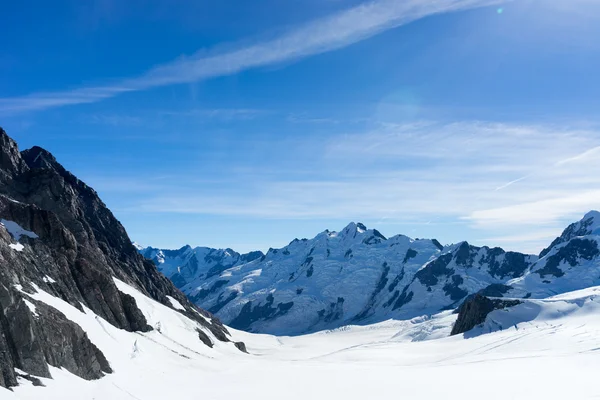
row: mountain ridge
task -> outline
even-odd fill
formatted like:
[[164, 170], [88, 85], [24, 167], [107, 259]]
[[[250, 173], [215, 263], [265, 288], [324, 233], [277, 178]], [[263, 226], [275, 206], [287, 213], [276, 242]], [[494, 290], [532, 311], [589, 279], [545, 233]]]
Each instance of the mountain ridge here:
[[[191, 300], [213, 312], [234, 328], [255, 332], [281, 334], [297, 334], [335, 328], [352, 323], [368, 324], [391, 318], [406, 319], [457, 307], [470, 295], [477, 293], [493, 297], [546, 296], [562, 291], [579, 289], [583, 287], [573, 277], [570, 284], [557, 283], [560, 275], [546, 280], [543, 273], [565, 262], [565, 252], [573, 252], [572, 247], [580, 249], [571, 256], [572, 264], [588, 262], [596, 266], [594, 247], [581, 237], [597, 233], [600, 213], [591, 210], [581, 221], [572, 224], [546, 249], [538, 255], [507, 251], [499, 247], [474, 246], [465, 241], [444, 246], [434, 239], [413, 239], [403, 235], [396, 235], [388, 238], [360, 223], [351, 223], [339, 232], [327, 230], [321, 232], [311, 239], [294, 239], [288, 245], [278, 249], [272, 248], [259, 258], [246, 262], [224, 264], [212, 274], [202, 274], [208, 270], [206, 265], [196, 265], [197, 274], [189, 279], [176, 280], [176, 284]], [[361, 262], [365, 268], [356, 268], [351, 275], [343, 275], [344, 266]], [[557, 248], [565, 248], [547, 265], [546, 256]], [[308, 282], [313, 276], [326, 284]], [[586, 279], [591, 287], [597, 279]], [[585, 243], [592, 247], [586, 254]], [[329, 273], [336, 267], [341, 273]], [[362, 286], [351, 280], [361, 280]], [[593, 271], [581, 272], [591, 276]], [[565, 286], [554, 290], [555, 285]]]
[[97, 321], [104, 321], [116, 328], [128, 332], [146, 333], [159, 329], [150, 324], [133, 296], [120, 289], [115, 279], [191, 321], [197, 326], [197, 341], [211, 347], [214, 341], [231, 342], [230, 334], [216, 317], [192, 304], [164, 275], [159, 273], [153, 263], [143, 258], [132, 244], [123, 227], [93, 189], [65, 169], [50, 152], [37, 146], [20, 152], [16, 143], [0, 127], [0, 266], [0, 383], [2, 387], [16, 386], [20, 379], [28, 379], [35, 383], [35, 377], [51, 377], [53, 368], [62, 368], [84, 379], [97, 379], [113, 372], [111, 363], [78, 323], [50, 304], [39, 299], [45, 297], [64, 302], [79, 313], [96, 315]]

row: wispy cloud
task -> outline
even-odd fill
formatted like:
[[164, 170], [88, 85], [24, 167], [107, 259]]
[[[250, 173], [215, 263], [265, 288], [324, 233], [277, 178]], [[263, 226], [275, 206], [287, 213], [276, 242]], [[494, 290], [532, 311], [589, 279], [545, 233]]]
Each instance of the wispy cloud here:
[[532, 229], [522, 234], [516, 225], [514, 231], [502, 236], [487, 237], [475, 240], [473, 243], [477, 245], [486, 245], [492, 247], [498, 246], [505, 247], [510, 250], [534, 254], [537, 254], [540, 250], [549, 246], [553, 239], [559, 236], [564, 228], [564, 226], [559, 226], [549, 229]]
[[242, 108], [221, 108], [217, 109], [195, 108], [195, 109], [175, 111], [162, 111], [157, 114], [161, 116], [174, 117], [197, 117], [205, 119], [230, 120], [244, 120], [253, 119], [259, 116], [267, 115], [271, 113], [269, 110]]
[[191, 57], [184, 57], [167, 64], [156, 66], [140, 76], [93, 87], [86, 87], [63, 91], [46, 93], [36, 93], [26, 96], [0, 99], [0, 112], [4, 114], [26, 111], [38, 110], [69, 105], [95, 102], [127, 92], [146, 90], [161, 86], [194, 82], [214, 77], [234, 74], [244, 70], [295, 60], [341, 48], [368, 38], [390, 29], [395, 28], [428, 16], [492, 5], [505, 2], [500, 0], [375, 0], [308, 23], [273, 39], [225, 52], [214, 53], [203, 51]]
[[[523, 125], [477, 122], [442, 124], [425, 121], [413, 124], [379, 124], [371, 131], [358, 134], [339, 134], [325, 139], [317, 136], [302, 139], [304, 143], [264, 142], [260, 153], [253, 154], [254, 144], [236, 144], [248, 147], [247, 166], [236, 162], [226, 166], [211, 166], [207, 173], [214, 181], [190, 186], [186, 177], [179, 178], [185, 185], [156, 191], [140, 198], [131, 207], [131, 212], [200, 214], [280, 219], [326, 219], [376, 221], [390, 225], [406, 224], [419, 225], [436, 220], [436, 232], [442, 224], [459, 224], [478, 233], [470, 239], [491, 238], [506, 238], [510, 248], [538, 251], [550, 232], [560, 232], [567, 224], [579, 218], [589, 209], [600, 208], [600, 174], [600, 158], [578, 156], [600, 145], [600, 129], [537, 125]], [[510, 240], [515, 231], [529, 240]], [[451, 240], [464, 239], [461, 233]], [[572, 160], [567, 163], [558, 163], [567, 158]], [[295, 168], [303, 173], [294, 175]]]
[[528, 175], [521, 177], [506, 183], [496, 188], [495, 191], [497, 191], [505, 189], [510, 186], [514, 184], [522, 181], [530, 177], [532, 175]]
[[496, 226], [513, 226], [534, 225], [538, 226], [543, 225], [547, 225], [564, 220], [565, 216], [574, 216], [586, 211], [600, 207], [600, 190], [586, 190], [575, 194], [561, 193], [556, 193], [552, 198], [535, 201], [518, 203], [510, 206], [478, 210], [471, 213], [466, 219], [473, 221], [477, 225], [485, 227]]
[[560, 166], [565, 164], [583, 161], [589, 158], [600, 155], [600, 146], [598, 146], [591, 149], [587, 150], [580, 154], [561, 160], [556, 163], [556, 166]]
[[120, 126], [129, 127], [142, 125], [144, 123], [143, 119], [137, 116], [128, 115], [112, 114], [91, 114], [93, 115], [88, 115], [82, 118], [83, 122], [87, 122], [93, 124], [115, 126], [115, 127]]

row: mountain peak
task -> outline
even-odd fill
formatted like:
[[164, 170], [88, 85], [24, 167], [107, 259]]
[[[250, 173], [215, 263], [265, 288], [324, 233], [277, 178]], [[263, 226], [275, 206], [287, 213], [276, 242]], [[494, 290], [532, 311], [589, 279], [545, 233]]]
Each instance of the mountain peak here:
[[582, 221], [586, 221], [591, 219], [594, 220], [594, 223], [600, 225], [600, 212], [595, 210], [592, 210], [585, 214], [585, 215]]
[[0, 127], [0, 176], [10, 179], [11, 176], [23, 172], [27, 169], [27, 165], [23, 161], [20, 155], [16, 142]]
[[369, 229], [362, 223], [358, 222], [359, 223], [351, 222], [340, 232], [346, 235], [351, 234], [359, 233], [363, 233]]
[[55, 168], [59, 165], [55, 157], [47, 150], [38, 146], [33, 146], [32, 148], [25, 150], [21, 153], [24, 159], [28, 165], [32, 168]]
[[600, 212], [593, 210], [587, 212], [581, 220], [575, 223], [570, 225], [563, 233], [561, 237], [565, 237], [566, 240], [569, 240], [574, 237], [595, 234], [600, 234]]
[[576, 237], [591, 235], [600, 235], [600, 212], [593, 210], [587, 212], [581, 220], [570, 225], [562, 232], [561, 236], [555, 239], [549, 247], [545, 249], [540, 253], [540, 257], [543, 257], [548, 254], [551, 249], [557, 245], [568, 241]]

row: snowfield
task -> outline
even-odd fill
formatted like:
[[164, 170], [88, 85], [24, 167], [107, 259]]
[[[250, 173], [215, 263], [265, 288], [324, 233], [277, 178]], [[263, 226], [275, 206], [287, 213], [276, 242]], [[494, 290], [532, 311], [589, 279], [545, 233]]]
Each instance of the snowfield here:
[[40, 378], [46, 387], [35, 387], [27, 380], [20, 378], [20, 385], [11, 391], [0, 388], [0, 399], [98, 400], [201, 399], [384, 399], [397, 398], [442, 399], [600, 399], [600, 388], [595, 381], [600, 364], [600, 286], [541, 300], [528, 300], [512, 309], [492, 311], [483, 325], [464, 335], [448, 337], [456, 316], [450, 312], [404, 321], [389, 321], [367, 326], [350, 326], [303, 336], [285, 337], [231, 331], [234, 340], [245, 341], [250, 354], [241, 353], [232, 344], [217, 341], [211, 350], [198, 339], [195, 323], [183, 315], [148, 298], [123, 282], [116, 281], [119, 290], [131, 294], [155, 330], [147, 333], [133, 333], [118, 329], [86, 309], [84, 313], [40, 289], [30, 299], [51, 305], [81, 326], [109, 360], [114, 372], [96, 381], [83, 380], [62, 369], [52, 368], [53, 379]]

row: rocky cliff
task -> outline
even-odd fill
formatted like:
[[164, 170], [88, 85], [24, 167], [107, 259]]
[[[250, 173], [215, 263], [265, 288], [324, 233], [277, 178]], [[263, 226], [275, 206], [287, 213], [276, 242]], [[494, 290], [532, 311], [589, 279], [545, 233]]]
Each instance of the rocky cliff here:
[[120, 291], [115, 284], [114, 278], [124, 282], [151, 298], [194, 320], [207, 332], [218, 340], [229, 341], [229, 335], [226, 329], [215, 317], [192, 304], [151, 262], [140, 255], [132, 244], [124, 228], [100, 199], [95, 191], [68, 171], [46, 150], [36, 147], [20, 152], [15, 142], [0, 127], [0, 385], [6, 387], [15, 386], [19, 375], [35, 381], [29, 374], [42, 377], [50, 377], [48, 365], [61, 367], [85, 379], [96, 379], [111, 371], [110, 362], [89, 339], [84, 331], [60, 312], [44, 303], [34, 300], [30, 295], [41, 290], [67, 302], [83, 312], [89, 310], [109, 323], [123, 330], [145, 332], [153, 329], [137, 306], [133, 297]]

